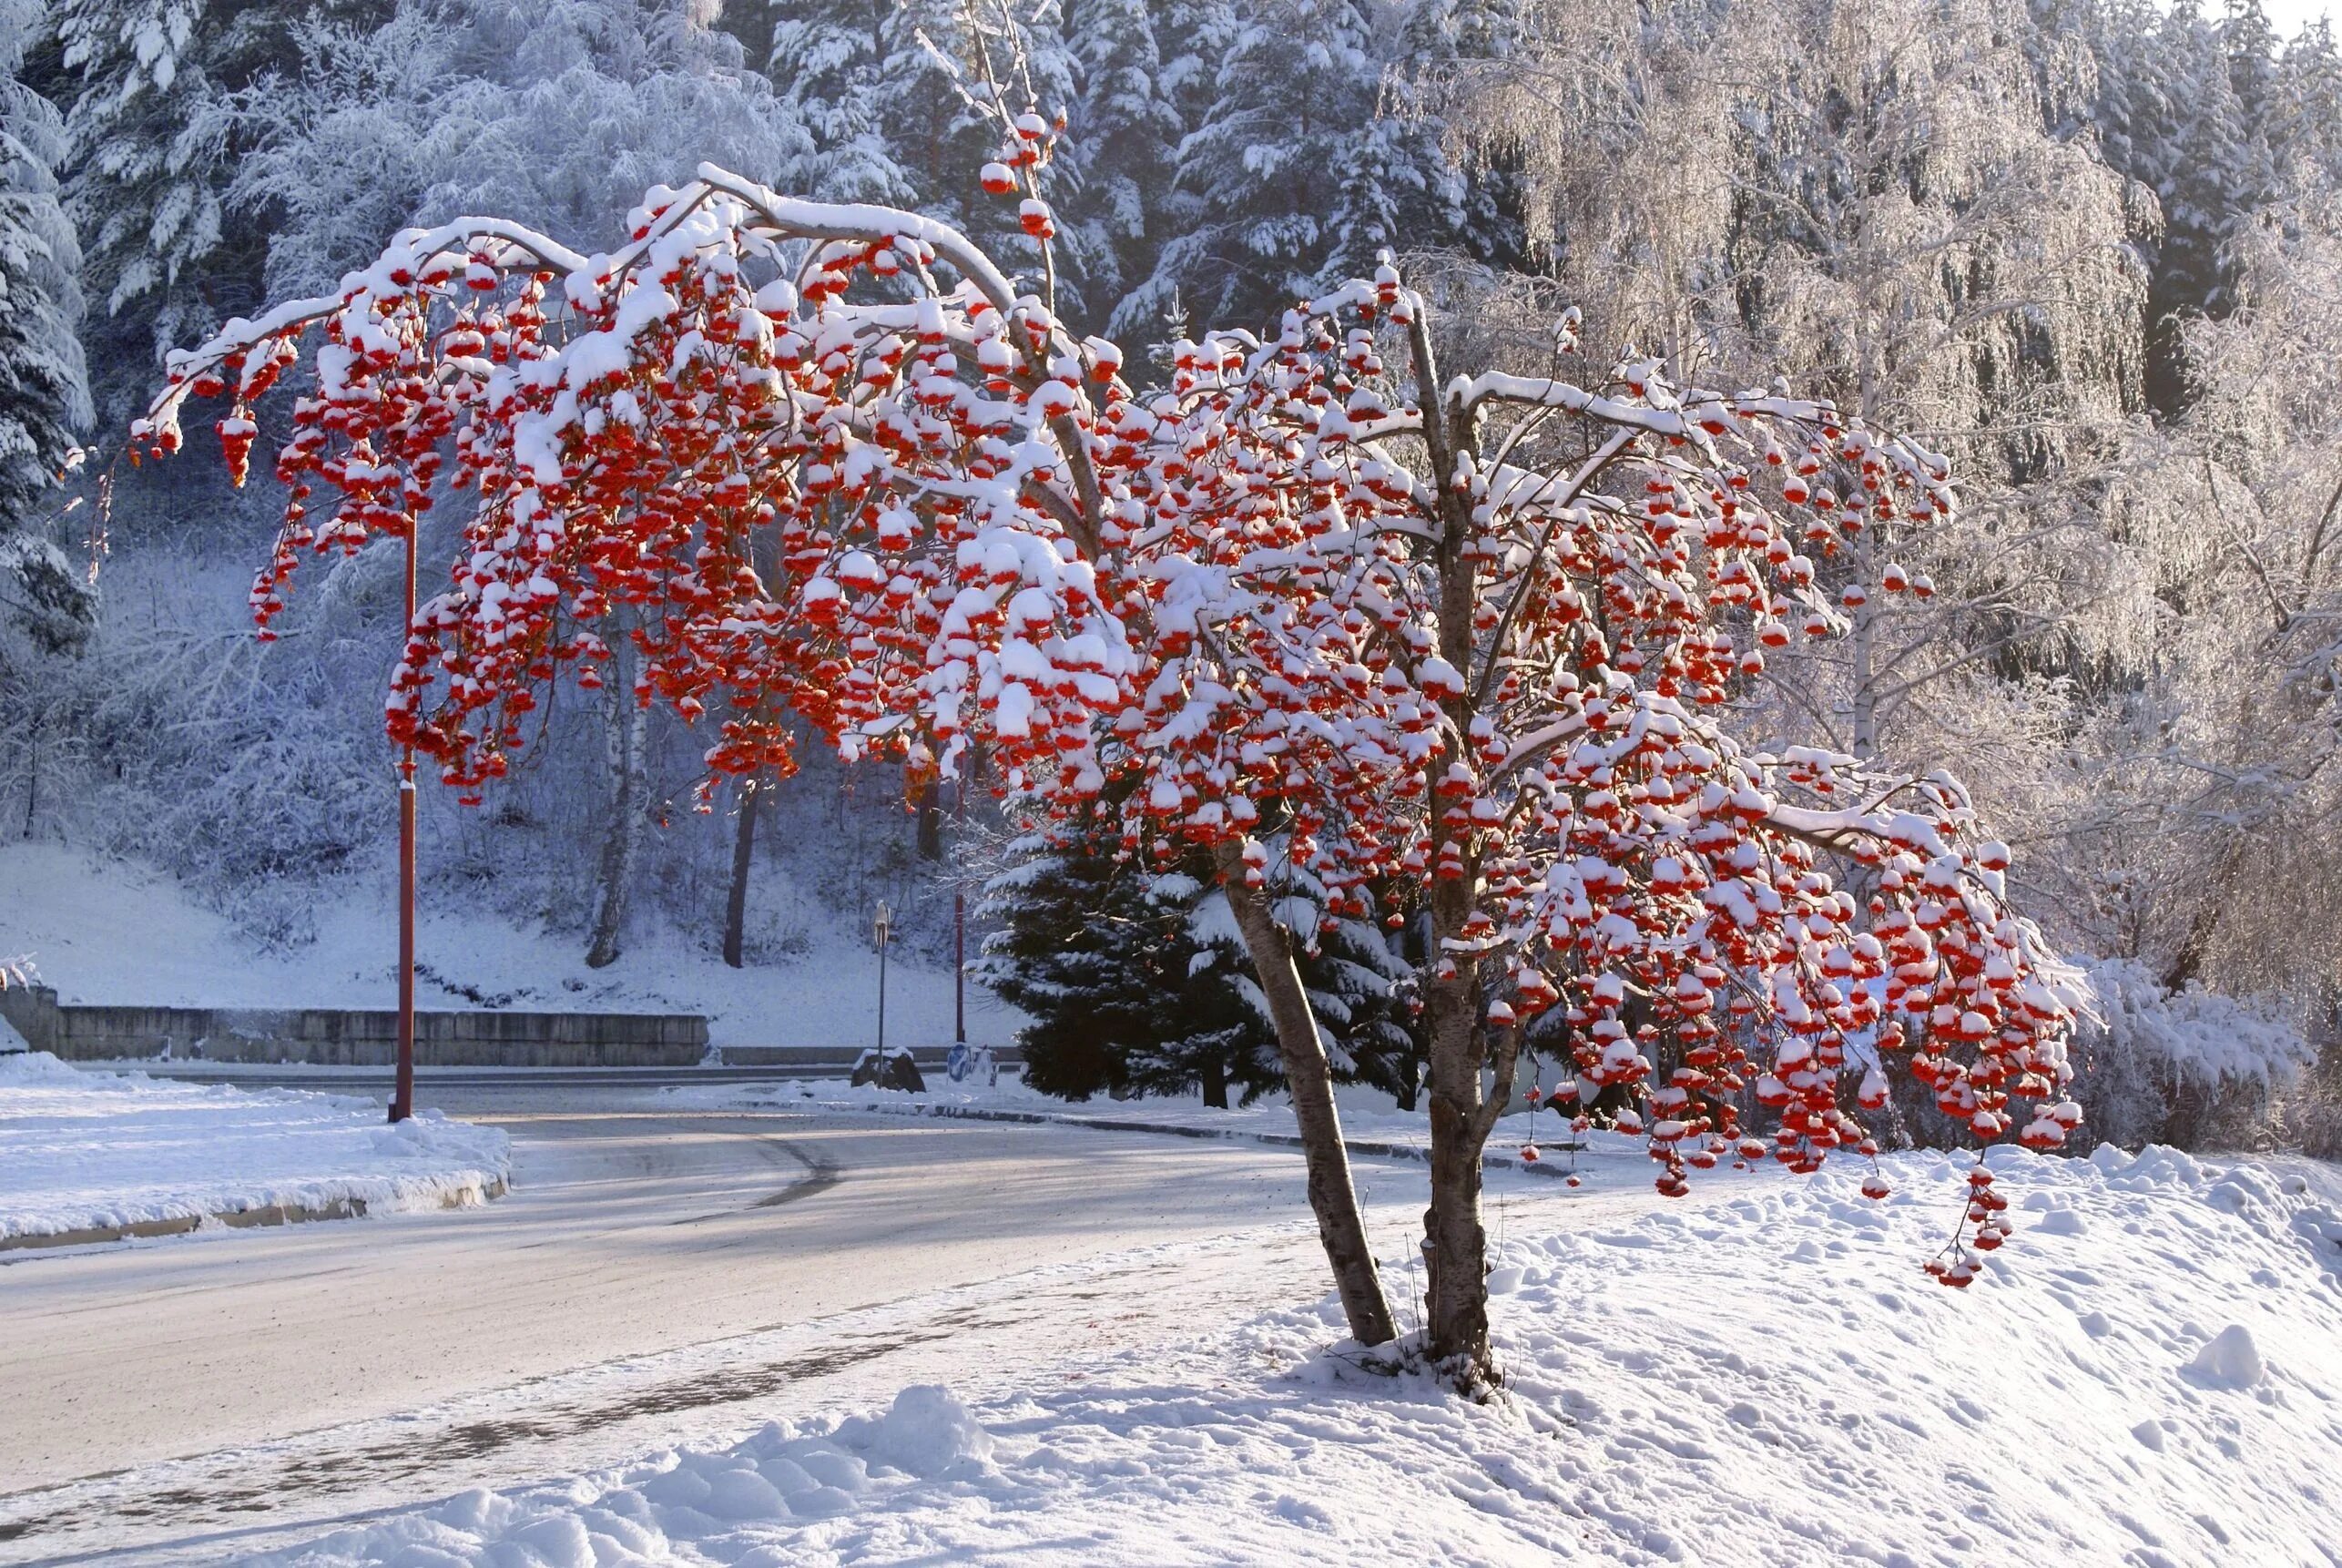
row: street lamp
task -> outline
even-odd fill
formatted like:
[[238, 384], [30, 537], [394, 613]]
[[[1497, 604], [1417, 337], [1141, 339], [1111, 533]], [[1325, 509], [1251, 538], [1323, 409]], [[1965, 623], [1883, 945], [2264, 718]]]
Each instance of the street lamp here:
[[[953, 879], [955, 1047], [963, 1062], [966, 1053], [966, 1035], [964, 997], [966, 964], [964, 948], [965, 924], [964, 880], [956, 874]], [[964, 770], [954, 783], [955, 815], [964, 834], [966, 807], [966, 779]]]
[[[414, 994], [416, 926], [417, 790], [415, 753], [411, 744], [402, 747], [399, 762], [399, 928], [397, 1055], [393, 1093], [388, 1110], [388, 1120], [395, 1125], [412, 1114], [415, 1025]], [[406, 636], [412, 636], [416, 615], [418, 516], [408, 514], [404, 541], [404, 595]]]
[[878, 904], [874, 922], [874, 932], [880, 959], [877, 1030], [877, 1048], [882, 1072], [885, 1054], [884, 1029], [886, 992], [887, 952], [891, 928], [891, 911], [882, 899]]

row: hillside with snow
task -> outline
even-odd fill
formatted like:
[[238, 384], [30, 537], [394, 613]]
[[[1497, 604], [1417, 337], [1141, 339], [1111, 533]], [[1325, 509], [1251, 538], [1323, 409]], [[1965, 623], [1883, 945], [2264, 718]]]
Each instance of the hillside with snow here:
[[[395, 1003], [396, 923], [390, 889], [364, 877], [348, 877], [316, 911], [314, 942], [288, 950], [263, 951], [227, 916], [202, 906], [168, 875], [48, 844], [0, 844], [0, 955], [25, 955], [64, 1002], [253, 1008], [388, 1008]], [[493, 910], [452, 908], [427, 896], [420, 919], [418, 1003], [426, 1008], [706, 1013], [713, 1044], [840, 1046], [868, 1044], [874, 1023], [879, 960], [861, 932], [833, 923], [809, 930], [801, 952], [776, 954], [738, 970], [725, 966], [708, 941], [693, 942], [657, 921], [609, 969], [591, 970], [574, 937], [526, 927]], [[897, 951], [888, 962], [888, 1029], [893, 1040], [941, 1044], [952, 1039], [952, 992], [949, 966]], [[1020, 1016], [972, 983], [967, 993], [971, 1039], [1009, 1044]]]

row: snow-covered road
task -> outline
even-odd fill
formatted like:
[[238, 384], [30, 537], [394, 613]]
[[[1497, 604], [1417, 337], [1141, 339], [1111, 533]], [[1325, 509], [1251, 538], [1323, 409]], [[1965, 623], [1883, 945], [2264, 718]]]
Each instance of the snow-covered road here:
[[[1289, 1151], [1169, 1138], [830, 1114], [755, 1115], [681, 1110], [626, 1093], [450, 1086], [439, 1104], [511, 1131], [516, 1167], [512, 1196], [487, 1208], [33, 1257], [1, 1267], [0, 1561], [177, 1542], [189, 1561], [259, 1543], [253, 1532], [621, 1460], [668, 1441], [717, 1439], [775, 1412], [890, 1390], [948, 1369], [958, 1385], [1128, 1345], [1319, 1294], [1321, 1269]], [[1424, 1200], [1420, 1168], [1373, 1161], [1359, 1171], [1385, 1251], [1395, 1252]], [[1131, 1253], [1105, 1277], [1086, 1264]]]

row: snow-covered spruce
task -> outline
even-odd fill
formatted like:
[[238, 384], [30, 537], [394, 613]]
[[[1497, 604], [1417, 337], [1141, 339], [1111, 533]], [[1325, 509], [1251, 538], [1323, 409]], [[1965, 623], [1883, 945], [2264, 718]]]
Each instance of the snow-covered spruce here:
[[[976, 912], [1000, 923], [971, 972], [1034, 1021], [1019, 1031], [1025, 1087], [1081, 1100], [1103, 1092], [1162, 1095], [1199, 1091], [1206, 1105], [1224, 1108], [1282, 1088], [1272, 1020], [1225, 900], [1216, 893], [1208, 857], [1194, 851], [1175, 867], [1146, 869], [1091, 848], [1034, 832], [1010, 843]], [[1413, 972], [1393, 955], [1381, 932], [1365, 920], [1327, 918], [1324, 889], [1288, 860], [1274, 892], [1288, 929], [1308, 935], [1295, 955], [1338, 1084], [1370, 1083], [1411, 1111], [1422, 1073], [1420, 1032], [1410, 1028], [1401, 987]]]
[[510, 1176], [510, 1142], [502, 1131], [444, 1119], [433, 1111], [390, 1126], [375, 1101], [287, 1090], [249, 1091], [80, 1070], [41, 1052], [0, 1055], [0, 1241], [91, 1233], [273, 1208], [319, 1215], [427, 1209], [479, 1202], [503, 1190]]

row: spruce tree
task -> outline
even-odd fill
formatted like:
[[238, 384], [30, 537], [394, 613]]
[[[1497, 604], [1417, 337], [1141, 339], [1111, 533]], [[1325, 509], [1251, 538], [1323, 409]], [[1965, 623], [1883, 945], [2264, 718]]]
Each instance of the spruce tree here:
[[1078, 177], [1077, 194], [1067, 210], [1069, 240], [1080, 261], [1088, 325], [1103, 327], [1118, 316], [1122, 300], [1151, 274], [1167, 227], [1166, 199], [1182, 131], [1181, 116], [1165, 89], [1155, 22], [1144, 0], [1071, 0], [1064, 31], [1080, 76], [1070, 122], [1070, 163]]
[[91, 419], [83, 352], [76, 332], [81, 311], [75, 234], [58, 199], [53, 169], [62, 148], [61, 124], [53, 107], [16, 78], [38, 11], [33, 0], [0, 0], [0, 608], [39, 646], [56, 651], [79, 644], [95, 612], [94, 596], [43, 527], [57, 499], [56, 480], [75, 452], [76, 433]]
[[[996, 81], [1011, 115], [1033, 108], [1048, 120], [1073, 110], [1077, 74], [1054, 0], [1023, 9], [988, 0], [784, 0], [777, 5], [769, 74], [786, 106], [801, 120], [813, 144], [787, 183], [826, 200], [880, 202], [921, 211], [958, 227], [1003, 265], [1018, 271], [1038, 290], [1042, 275], [1038, 253], [1021, 226], [1018, 200], [990, 196], [980, 188], [981, 169], [1002, 153], [1003, 129], [983, 111]], [[1080, 236], [1068, 234], [1062, 245], [1059, 309], [1072, 318], [1081, 311]], [[1068, 168], [1052, 167], [1042, 182], [1050, 200], [1066, 203]]]
[[1500, 0], [1425, 0], [1379, 32], [1376, 14], [1352, 0], [1240, 0], [1237, 25], [1217, 65], [1210, 103], [1178, 148], [1176, 199], [1179, 229], [1164, 247], [1152, 277], [1116, 311], [1116, 328], [1135, 331], [1145, 319], [1179, 316], [1196, 327], [1267, 323], [1291, 302], [1349, 276], [1371, 276], [1382, 252], [1452, 251], [1492, 260], [1518, 251], [1517, 229], [1502, 209], [1501, 180], [1476, 184], [1446, 153], [1440, 122], [1408, 99], [1409, 72], [1441, 67], [1469, 51], [1492, 49], [1512, 25]]
[[[1372, 124], [1380, 70], [1367, 19], [1352, 0], [1261, 0], [1250, 5], [1216, 73], [1211, 107], [1181, 144], [1176, 180], [1190, 222], [1164, 249], [1148, 285], [1123, 307], [1125, 314], [1166, 318], [1177, 310], [1200, 325], [1264, 323], [1311, 290], [1329, 265], [1338, 234], [1330, 217], [1341, 201], [1341, 181], [1357, 168], [1351, 140]], [[1354, 194], [1349, 205], [1355, 211], [1366, 205]]]
[[[1078, 1100], [1098, 1094], [1174, 1095], [1200, 1090], [1207, 1105], [1227, 1105], [1231, 1093], [1247, 1103], [1283, 1082], [1272, 1024], [1235, 923], [1203, 860], [1150, 872], [1085, 849], [1034, 836], [1013, 842], [979, 909], [1002, 922], [974, 970], [980, 981], [1034, 1019], [1020, 1034], [1027, 1084], [1045, 1093]], [[1370, 1084], [1411, 1108], [1422, 1066], [1420, 1033], [1410, 1027], [1412, 967], [1395, 957], [1379, 932], [1360, 920], [1326, 918], [1322, 892], [1305, 874], [1282, 866], [1270, 881], [1279, 920], [1295, 932], [1296, 954], [1337, 1082]]]
[[892, 108], [882, 95], [881, 67], [887, 57], [886, 23], [893, 0], [774, 0], [771, 51], [768, 69], [785, 104], [805, 126], [814, 144], [804, 162], [789, 174], [791, 184], [840, 200], [915, 206], [922, 193], [911, 173], [897, 162]]

